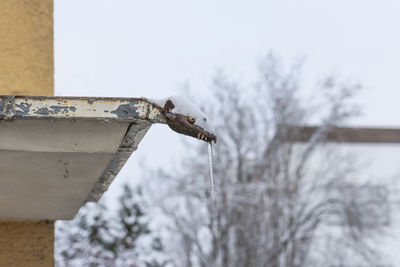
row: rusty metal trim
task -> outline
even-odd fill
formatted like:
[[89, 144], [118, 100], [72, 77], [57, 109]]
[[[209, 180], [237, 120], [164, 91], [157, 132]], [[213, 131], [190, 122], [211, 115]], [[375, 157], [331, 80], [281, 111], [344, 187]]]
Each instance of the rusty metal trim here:
[[156, 104], [144, 98], [115, 98], [93, 97], [59, 97], [25, 96], [19, 96], [5, 95], [0, 97], [0, 118], [5, 118], [9, 119], [16, 118], [60, 119], [85, 119], [108, 120], [128, 121], [141, 120], [146, 120], [155, 123], [166, 123], [165, 119], [161, 112], [163, 109]]

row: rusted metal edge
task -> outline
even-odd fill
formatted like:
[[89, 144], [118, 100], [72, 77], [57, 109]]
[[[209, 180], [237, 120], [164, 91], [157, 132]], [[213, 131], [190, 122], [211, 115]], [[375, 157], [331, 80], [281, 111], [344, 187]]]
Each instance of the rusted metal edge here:
[[133, 152], [137, 149], [138, 145], [147, 132], [151, 125], [151, 122], [142, 122], [140, 123], [132, 123], [129, 127], [118, 149], [113, 158], [106, 168], [93, 188], [86, 202], [97, 202], [108, 188], [109, 186]]
[[[348, 127], [334, 127], [327, 129], [324, 133], [322, 137], [323, 141], [343, 143], [400, 143], [400, 128], [370, 128]], [[317, 131], [320, 128], [316, 126], [294, 126], [288, 128], [290, 133], [285, 140], [293, 142], [308, 142], [311, 138]]]
[[155, 123], [166, 123], [165, 119], [161, 112], [163, 109], [156, 104], [144, 98], [115, 98], [93, 97], [55, 97], [33, 96], [22, 96], [0, 95], [0, 119], [28, 118], [51, 119], [86, 119], [109, 120], [127, 121], [140, 120], [146, 120]]

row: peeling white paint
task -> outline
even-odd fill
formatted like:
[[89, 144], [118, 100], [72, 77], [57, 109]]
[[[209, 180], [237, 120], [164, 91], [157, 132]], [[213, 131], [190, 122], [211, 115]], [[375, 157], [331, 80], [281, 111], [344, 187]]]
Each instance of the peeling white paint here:
[[151, 120], [152, 122], [165, 123], [165, 121], [160, 110], [154, 107], [153, 103], [139, 99], [115, 98], [92, 98], [70, 97], [21, 97], [15, 96], [15, 114], [11, 114], [11, 116], [17, 115], [25, 117], [63, 118], [75, 118], [90, 119], [90, 118], [106, 120], [107, 119], [115, 119], [123, 121], [131, 121], [137, 119]]
[[146, 118], [147, 112], [147, 110], [149, 103], [147, 103], [143, 101], [138, 101], [138, 103], [133, 106], [135, 107], [138, 114], [140, 118]]
[[150, 120], [155, 120], [157, 116], [157, 115], [161, 116], [160, 110], [151, 106], [149, 108], [150, 110], [148, 116]]

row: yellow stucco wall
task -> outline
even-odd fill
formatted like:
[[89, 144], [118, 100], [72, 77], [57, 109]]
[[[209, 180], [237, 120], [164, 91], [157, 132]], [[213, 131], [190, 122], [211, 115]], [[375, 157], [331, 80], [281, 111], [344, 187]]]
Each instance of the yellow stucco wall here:
[[0, 224], [0, 266], [16, 266], [20, 267], [27, 266], [31, 267], [42, 266], [54, 266], [53, 248], [54, 246], [54, 223], [42, 221], [40, 222], [28, 222], [6, 221], [2, 221]]
[[[0, 0], [0, 94], [27, 95], [54, 95], [54, 63], [53, 40], [53, 0]], [[0, 221], [0, 266], [54, 266], [54, 222], [46, 222]]]
[[53, 21], [53, 0], [0, 0], [0, 94], [29, 95], [54, 95], [54, 90]]

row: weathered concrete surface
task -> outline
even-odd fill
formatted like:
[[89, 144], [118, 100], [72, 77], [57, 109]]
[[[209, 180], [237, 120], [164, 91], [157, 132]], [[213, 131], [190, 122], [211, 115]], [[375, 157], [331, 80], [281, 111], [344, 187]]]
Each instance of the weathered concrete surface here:
[[53, 95], [54, 89], [53, 22], [53, 0], [0, 0], [0, 94], [27, 95]]
[[53, 248], [54, 240], [54, 223], [44, 221], [34, 222], [33, 222], [0, 221], [0, 266], [14, 267], [30, 266], [28, 267], [47, 266], [54, 266]]
[[47, 219], [51, 220], [60, 219], [72, 219], [81, 206], [86, 200], [100, 176], [104, 171], [107, 165], [113, 159], [113, 154], [107, 153], [76, 153], [42, 152], [0, 151], [0, 167], [1, 171], [0, 180], [0, 220], [40, 220]]
[[[6, 121], [0, 122], [0, 131], [2, 135], [0, 143], [0, 220], [39, 220], [72, 219], [80, 207], [88, 198], [96, 186], [95, 195], [89, 199], [97, 201], [134, 150], [149, 127], [146, 123], [131, 126], [128, 122], [110, 121], [41, 120], [35, 119], [31, 120], [24, 119], [20, 120]], [[128, 129], [132, 129], [131, 138]]]
[[127, 122], [119, 122], [115, 121], [111, 122], [87, 121], [80, 120], [76, 121], [72, 120], [40, 120], [34, 119], [32, 120], [24, 119], [22, 120], [0, 121], [0, 131], [1, 135], [0, 142], [0, 150], [11, 151], [51, 152], [71, 152], [96, 153], [100, 152], [111, 153], [115, 153], [124, 135], [130, 124]]

